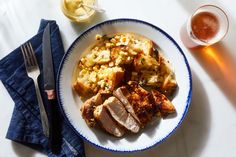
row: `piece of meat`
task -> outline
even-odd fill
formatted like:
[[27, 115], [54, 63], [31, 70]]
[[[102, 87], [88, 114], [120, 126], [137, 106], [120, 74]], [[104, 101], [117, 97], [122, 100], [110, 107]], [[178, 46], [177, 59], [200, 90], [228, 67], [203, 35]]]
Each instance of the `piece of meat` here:
[[154, 102], [158, 109], [160, 110], [161, 116], [165, 116], [164, 117], [168, 115], [169, 114], [176, 112], [176, 110], [174, 106], [168, 98], [163, 94], [156, 90], [152, 90], [151, 92], [154, 99]]
[[94, 113], [93, 113], [96, 120], [104, 130], [113, 135], [117, 137], [119, 137], [123, 136], [125, 132], [123, 128], [119, 127], [120, 126], [116, 124], [116, 123], [108, 113], [104, 105], [100, 105], [95, 108]]
[[82, 114], [82, 116], [89, 127], [94, 127], [96, 123], [95, 119], [94, 118], [93, 114], [95, 107], [102, 104], [103, 103], [102, 96], [99, 92], [98, 94], [85, 101], [85, 103], [81, 106], [80, 110]]
[[122, 126], [134, 133], [136, 133], [138, 132], [140, 128], [138, 123], [126, 110], [122, 103], [115, 97], [111, 97], [107, 99], [103, 104], [108, 110], [113, 118]]
[[129, 102], [127, 98], [130, 94], [126, 87], [125, 86], [121, 86], [123, 87], [120, 87], [114, 91], [113, 90], [113, 95], [117, 98], [122, 102], [126, 109], [135, 119], [136, 120], [140, 123], [140, 121], [136, 114], [135, 113], [133, 107]]
[[151, 93], [150, 93], [138, 85], [138, 83], [133, 81], [129, 81], [127, 87], [127, 88], [130, 93], [131, 94], [127, 96], [127, 98], [129, 102], [133, 107], [135, 113], [140, 121], [141, 127], [144, 127], [147, 123], [151, 121], [156, 112], [156, 107], [154, 103], [152, 101], [152, 97]]

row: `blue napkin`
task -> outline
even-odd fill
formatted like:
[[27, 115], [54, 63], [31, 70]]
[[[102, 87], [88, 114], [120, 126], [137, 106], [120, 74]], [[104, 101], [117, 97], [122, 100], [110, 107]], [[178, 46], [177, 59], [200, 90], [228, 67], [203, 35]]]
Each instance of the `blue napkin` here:
[[[44, 136], [41, 124], [40, 118], [39, 107], [37, 103], [36, 95], [33, 83], [33, 81], [28, 77], [26, 72], [20, 47], [19, 47], [5, 57], [0, 61], [0, 79], [14, 101], [15, 104], [13, 113], [9, 127], [6, 137], [11, 140], [21, 143], [30, 147], [38, 150], [46, 154], [50, 157], [85, 157], [84, 148], [82, 139], [66, 124], [63, 118], [60, 114], [58, 108], [58, 118], [61, 122], [60, 131], [61, 140], [60, 140], [58, 153], [53, 153], [49, 146], [48, 138]], [[42, 37], [44, 29], [48, 23], [50, 23], [51, 29], [51, 43], [53, 59], [55, 71], [55, 77], [56, 79], [57, 70], [64, 53], [63, 43], [62, 42], [58, 26], [55, 21], [41, 20], [39, 30], [37, 34], [29, 40], [31, 43], [35, 51], [39, 66], [42, 72]], [[43, 90], [42, 74], [41, 73], [38, 80], [46, 109], [47, 110], [47, 101], [46, 95]]]

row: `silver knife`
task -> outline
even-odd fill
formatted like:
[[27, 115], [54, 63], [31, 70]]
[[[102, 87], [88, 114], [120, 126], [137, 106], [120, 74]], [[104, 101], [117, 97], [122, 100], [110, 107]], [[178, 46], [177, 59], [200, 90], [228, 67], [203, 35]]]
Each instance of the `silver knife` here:
[[46, 27], [43, 33], [42, 49], [43, 55], [43, 69], [44, 89], [47, 94], [48, 102], [48, 104], [47, 109], [49, 117], [49, 125], [50, 123], [49, 130], [49, 146], [52, 150], [53, 152], [57, 151], [60, 137], [59, 136], [59, 122], [58, 107], [56, 102], [55, 89], [54, 69], [51, 48], [51, 43], [50, 26], [50, 22]]

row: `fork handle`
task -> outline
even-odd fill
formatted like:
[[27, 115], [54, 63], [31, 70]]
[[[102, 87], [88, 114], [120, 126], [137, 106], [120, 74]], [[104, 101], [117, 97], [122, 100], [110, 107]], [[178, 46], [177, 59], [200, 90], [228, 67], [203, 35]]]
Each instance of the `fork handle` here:
[[41, 121], [44, 135], [47, 137], [49, 137], [49, 123], [45, 108], [43, 104], [42, 98], [41, 95], [38, 84], [37, 80], [34, 80], [35, 88], [38, 102], [40, 113]]

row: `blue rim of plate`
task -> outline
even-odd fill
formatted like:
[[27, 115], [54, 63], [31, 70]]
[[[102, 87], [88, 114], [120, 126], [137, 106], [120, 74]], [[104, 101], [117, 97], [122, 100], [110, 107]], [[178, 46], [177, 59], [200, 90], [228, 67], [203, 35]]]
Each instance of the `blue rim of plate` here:
[[[78, 136], [87, 141], [93, 145], [104, 150], [107, 150], [113, 152], [137, 152], [146, 150], [151, 148], [161, 143], [167, 139], [170, 135], [172, 135], [182, 122], [188, 111], [189, 106], [191, 101], [192, 93], [192, 76], [189, 64], [186, 57], [184, 53], [180, 47], [174, 39], [168, 34], [164, 31], [158, 27], [148, 22], [136, 19], [126, 18], [120, 18], [118, 19], [114, 19], [105, 21], [97, 24], [89, 28], [85, 31], [78, 37], [76, 39], [71, 45], [63, 57], [59, 67], [57, 76], [56, 89], [59, 106], [61, 112], [65, 120], [66, 124], [68, 124], [70, 127]], [[84, 136], [77, 130], [74, 127], [70, 122], [70, 121], [66, 115], [64, 110], [63, 107], [60, 95], [60, 90], [59, 92], [60, 86], [60, 77], [61, 73], [64, 63], [68, 56], [72, 51], [71, 51], [74, 47], [75, 44], [80, 41], [83, 37], [84, 36], [91, 31], [97, 28], [107, 24], [117, 23], [118, 22], [134, 22], [139, 23], [150, 26], [161, 33], [171, 41], [176, 47], [179, 51], [183, 57], [188, 71], [190, 88], [189, 90], [185, 109], [180, 120], [174, 129], [167, 135], [160, 140], [155, 141], [154, 144], [144, 148], [132, 150], [120, 150], [110, 149], [106, 147], [103, 147], [94, 143]]]

